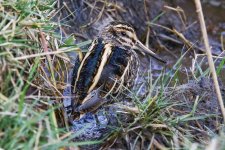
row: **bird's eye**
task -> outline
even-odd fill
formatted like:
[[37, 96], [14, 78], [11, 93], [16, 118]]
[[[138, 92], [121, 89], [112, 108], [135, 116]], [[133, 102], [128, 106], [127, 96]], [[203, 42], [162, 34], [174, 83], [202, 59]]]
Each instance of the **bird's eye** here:
[[121, 32], [122, 37], [123, 36], [126, 36], [126, 32]]

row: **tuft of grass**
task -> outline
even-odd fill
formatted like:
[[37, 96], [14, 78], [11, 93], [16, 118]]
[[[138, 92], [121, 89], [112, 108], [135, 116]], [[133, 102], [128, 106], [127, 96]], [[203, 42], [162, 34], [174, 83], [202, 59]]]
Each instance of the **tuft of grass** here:
[[[162, 71], [161, 75], [153, 79], [153, 76], [150, 70], [143, 75], [144, 80], [138, 88], [133, 91], [130, 91], [132, 100], [135, 105], [131, 107], [119, 104], [117, 106], [122, 109], [118, 113], [130, 114], [134, 120], [128, 123], [120, 122], [120, 128], [115, 130], [108, 138], [106, 144], [110, 141], [115, 143], [115, 149], [117, 142], [123, 140], [128, 149], [134, 149], [138, 148], [149, 149], [153, 148], [160, 149], [188, 149], [192, 148], [203, 149], [208, 147], [211, 145], [220, 149], [224, 149], [224, 145], [220, 142], [223, 135], [224, 124], [222, 124], [222, 118], [212, 111], [208, 113], [203, 112], [204, 108], [202, 101], [206, 101], [205, 95], [199, 92], [197, 96], [190, 97], [190, 95], [184, 95], [191, 93], [197, 87], [189, 88], [185, 87], [185, 85], [180, 85], [179, 78], [180, 69], [182, 66], [182, 61], [187, 53], [186, 51], [174, 65], [170, 71], [166, 72]], [[197, 61], [197, 57], [193, 60], [194, 64], [192, 69], [192, 79], [187, 82], [194, 82], [198, 83], [203, 77], [209, 79], [208, 77], [210, 73], [207, 67], [204, 71], [202, 68], [202, 62]], [[219, 135], [217, 129], [212, 127], [207, 120], [215, 122], [221, 130]], [[139, 95], [140, 88], [145, 89], [146, 93], [144, 97]], [[217, 141], [216, 145], [212, 145], [215, 139]], [[107, 146], [105, 148], [112, 146], [112, 142]], [[210, 99], [209, 100], [213, 103], [217, 103]], [[216, 120], [219, 118], [220, 121]]]
[[[56, 23], [50, 20], [57, 13], [54, 7], [57, 2], [52, 0], [9, 0], [0, 2], [0, 140], [0, 149], [57, 149], [67, 147], [76, 147], [80, 145], [97, 143], [96, 141], [76, 142], [71, 141], [78, 134], [68, 131], [68, 127], [64, 123], [65, 119], [60, 109], [63, 97], [63, 90], [67, 85], [66, 81], [68, 78], [68, 68], [71, 66], [69, 57], [66, 53], [73, 51], [80, 51], [80, 47], [88, 42], [77, 45], [71, 44], [71, 40], [61, 37], [56, 31], [60, 26]], [[64, 43], [61, 39], [65, 39]]]

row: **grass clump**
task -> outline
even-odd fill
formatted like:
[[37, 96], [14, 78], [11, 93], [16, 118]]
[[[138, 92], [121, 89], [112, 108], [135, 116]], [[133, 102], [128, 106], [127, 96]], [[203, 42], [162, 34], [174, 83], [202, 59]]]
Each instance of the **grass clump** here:
[[54, 9], [55, 1], [51, 0], [9, 0], [0, 2], [0, 140], [0, 148], [5, 149], [55, 149], [70, 145], [75, 146], [79, 143], [73, 143], [69, 141], [76, 135], [73, 135], [64, 128], [60, 129], [58, 128], [55, 110], [60, 106], [52, 106], [52, 103], [61, 104], [62, 92], [66, 85], [65, 80], [67, 77], [67, 69], [69, 65], [69, 58], [65, 52], [73, 51], [79, 48], [75, 45], [71, 46], [59, 40], [63, 38], [54, 31], [59, 27], [55, 22], [51, 21], [52, 17], [57, 13]]
[[[123, 144], [130, 149], [149, 149], [153, 148], [160, 149], [188, 149], [192, 148], [200, 149], [204, 149], [210, 146], [210, 143], [216, 149], [223, 149], [224, 145], [222, 144], [221, 139], [224, 135], [224, 126], [221, 114], [218, 110], [219, 105], [218, 105], [216, 100], [212, 81], [209, 77], [209, 68], [203, 69], [202, 65], [196, 60], [192, 60], [195, 62], [191, 69], [192, 71], [192, 78], [187, 81], [189, 82], [181, 85], [179, 77], [180, 72], [180, 68], [182, 68], [182, 60], [187, 53], [184, 53], [170, 71], [161, 73], [161, 75], [153, 79], [151, 71], [149, 71], [143, 75], [145, 80], [139, 85], [142, 89], [137, 89], [133, 94], [132, 100], [135, 102], [135, 107], [127, 107], [126, 104], [123, 106], [119, 104], [124, 111], [120, 111], [120, 113], [128, 114], [132, 115], [133, 121], [126, 123], [122, 122], [120, 130], [117, 129], [117, 138], [113, 133], [110, 141], [114, 141], [114, 145], [113, 148], [119, 147]], [[143, 88], [146, 93], [140, 95], [139, 91], [143, 92]], [[190, 78], [191, 76], [187, 74]]]

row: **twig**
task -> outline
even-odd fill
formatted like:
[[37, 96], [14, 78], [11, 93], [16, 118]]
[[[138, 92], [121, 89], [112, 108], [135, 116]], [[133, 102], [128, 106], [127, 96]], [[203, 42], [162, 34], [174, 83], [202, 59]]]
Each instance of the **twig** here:
[[28, 55], [23, 56], [14, 58], [14, 60], [23, 60], [32, 58], [37, 57], [49, 55], [54, 55], [62, 53], [65, 53], [73, 51], [78, 51], [81, 49], [76, 47], [77, 48], [73, 48], [75, 47], [67, 49], [62, 49], [57, 51], [53, 51], [40, 53]]
[[183, 25], [184, 29], [186, 29], [186, 21], [187, 23], [186, 19], [187, 21], [186, 16], [184, 10], [178, 6], [179, 7], [175, 8], [168, 6], [164, 6], [164, 8], [177, 12], [178, 15]]
[[[56, 86], [56, 82], [54, 73], [53, 64], [52, 60], [50, 55], [46, 55], [47, 61], [48, 61], [48, 65], [50, 70], [51, 76], [52, 81], [54, 86]], [[41, 45], [44, 51], [44, 52], [48, 52], [48, 44], [45, 38], [45, 36], [43, 32], [41, 30], [39, 33], [40, 35]]]
[[37, 131], [36, 137], [34, 150], [38, 150], [38, 146], [40, 141], [41, 134], [43, 130], [42, 120], [41, 122], [40, 120], [39, 124], [38, 133]]
[[[4, 101], [7, 101], [8, 99], [6, 96], [1, 93], [0, 94], [0, 99]], [[1, 104], [1, 100], [0, 102]]]
[[94, 20], [83, 26], [81, 27], [84, 28], [85, 28], [96, 22], [100, 21], [99, 20], [102, 16], [106, 7], [104, 4], [100, 12], [99, 11], [99, 16], [98, 14], [97, 18], [94, 19]]
[[156, 149], [163, 150], [167, 150], [167, 148], [163, 145], [161, 145], [155, 138], [153, 141], [154, 146], [155, 144]]
[[67, 2], [63, 2], [63, 4], [68, 12], [70, 13], [71, 16], [72, 14], [73, 19], [77, 17], [73, 14], [76, 12], [72, 12], [66, 3]]
[[217, 95], [218, 101], [221, 108], [222, 116], [223, 114], [224, 124], [225, 122], [225, 112], [224, 105], [220, 89], [217, 76], [216, 73], [215, 67], [213, 62], [212, 55], [210, 49], [206, 28], [203, 14], [200, 0], [195, 0], [196, 9], [197, 15], [198, 13], [201, 29], [202, 33], [205, 46], [208, 59], [209, 67], [212, 74], [213, 79], [215, 88]]
[[[175, 29], [171, 29], [162, 25], [149, 22], [148, 24], [151, 26], [156, 26], [164, 29], [178, 36], [183, 42], [184, 44], [185, 42], [185, 46], [186, 45], [190, 48], [191, 47], [195, 48], [204, 53], [205, 51], [201, 48], [197, 46], [187, 39], [186, 38], [185, 36], [174, 28]], [[215, 54], [213, 55], [218, 55], [216, 54]]]

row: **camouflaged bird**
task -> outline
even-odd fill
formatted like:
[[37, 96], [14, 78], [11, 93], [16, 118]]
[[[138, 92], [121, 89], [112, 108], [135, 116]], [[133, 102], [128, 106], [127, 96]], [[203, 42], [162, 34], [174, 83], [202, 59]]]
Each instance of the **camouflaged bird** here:
[[73, 74], [73, 79], [71, 85], [72, 89], [71, 90], [75, 97], [72, 101], [72, 110], [71, 117], [74, 119], [79, 118], [80, 114], [88, 112], [92, 112], [99, 108], [103, 104], [107, 101], [106, 97], [111, 94], [115, 94], [122, 90], [125, 85], [128, 89], [132, 88], [134, 82], [137, 75], [138, 70], [139, 66], [139, 60], [135, 49], [140, 49], [154, 57], [156, 59], [162, 62], [166, 62], [161, 59], [153, 52], [146, 47], [138, 40], [135, 32], [132, 26], [126, 23], [122, 22], [112, 22], [103, 29], [99, 36], [92, 43], [88, 51], [85, 55], [81, 61], [79, 58], [77, 58], [74, 69]]

